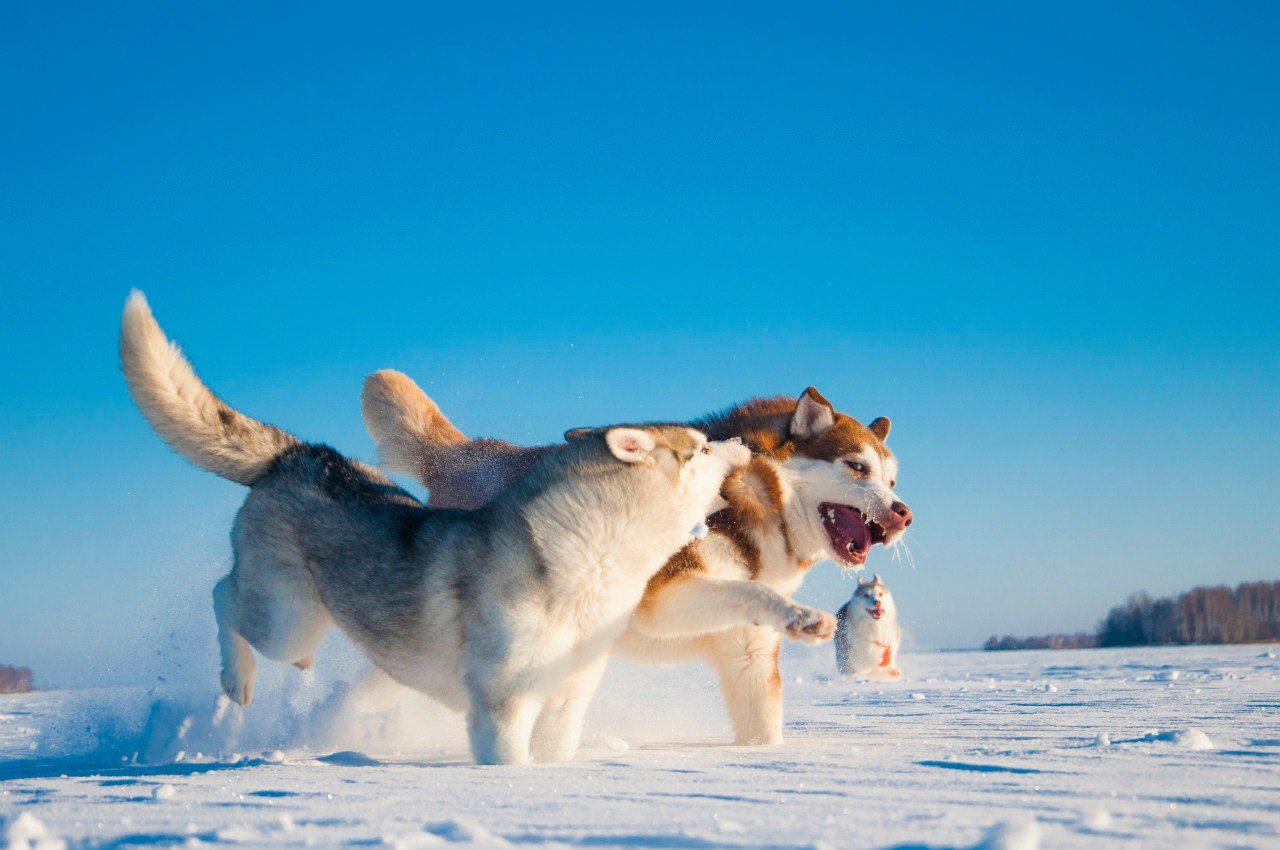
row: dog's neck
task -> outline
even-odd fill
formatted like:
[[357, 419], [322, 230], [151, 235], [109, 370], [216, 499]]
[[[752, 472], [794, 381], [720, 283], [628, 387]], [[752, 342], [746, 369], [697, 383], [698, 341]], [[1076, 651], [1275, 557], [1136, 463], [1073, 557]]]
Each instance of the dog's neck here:
[[533, 536], [535, 544], [548, 562], [578, 564], [569, 581], [646, 582], [665, 560], [687, 542], [694, 522], [684, 522], [689, 509], [674, 486], [655, 470], [618, 468], [606, 474], [561, 479], [536, 493], [518, 508]]
[[734, 473], [726, 482], [722, 491], [729, 505], [717, 513], [708, 521], [712, 532], [731, 543], [738, 560], [752, 577], [785, 592], [791, 592], [799, 583], [805, 571], [824, 556], [819, 540], [816, 549], [811, 541], [799, 539], [804, 525], [795, 521], [803, 512], [795, 506], [795, 490], [783, 466], [764, 454], [755, 454], [747, 467]]
[[767, 398], [755, 398], [693, 422], [692, 426], [701, 429], [713, 440], [740, 438], [755, 454], [763, 454], [775, 460], [785, 460], [794, 450], [794, 444], [790, 443], [789, 428], [797, 406], [797, 399], [781, 396]]

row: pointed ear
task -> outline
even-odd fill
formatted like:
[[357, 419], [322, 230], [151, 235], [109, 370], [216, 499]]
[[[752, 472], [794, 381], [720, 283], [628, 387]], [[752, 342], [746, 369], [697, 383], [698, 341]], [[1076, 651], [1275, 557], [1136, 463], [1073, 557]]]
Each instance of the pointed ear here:
[[644, 463], [651, 460], [651, 454], [656, 445], [654, 438], [649, 432], [634, 428], [611, 428], [606, 431], [605, 436], [606, 443], [615, 457], [626, 463]]
[[789, 431], [792, 438], [803, 440], [815, 438], [830, 428], [834, 423], [834, 411], [831, 404], [813, 387], [809, 387], [801, 395], [789, 426]]
[[873, 573], [873, 584], [881, 584], [881, 579], [878, 573]]
[[863, 576], [859, 573], [857, 576], [857, 580], [860, 588], [861, 587], [868, 585]]
[[890, 430], [891, 423], [888, 418], [883, 416], [875, 419], [866, 427], [882, 442], [886, 440]]

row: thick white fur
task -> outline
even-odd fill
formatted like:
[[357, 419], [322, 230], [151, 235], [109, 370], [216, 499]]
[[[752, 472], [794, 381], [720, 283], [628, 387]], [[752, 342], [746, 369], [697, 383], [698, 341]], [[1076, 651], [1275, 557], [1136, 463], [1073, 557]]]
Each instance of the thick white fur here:
[[[896, 680], [903, 674], [898, 666], [901, 636], [896, 605], [892, 594], [876, 575], [873, 582], [867, 583], [859, 579], [859, 585], [849, 602], [838, 612], [839, 626], [836, 637], [837, 659], [841, 672], [846, 675], [875, 680]], [[884, 612], [877, 620], [869, 611], [878, 607]]]
[[[136, 401], [162, 437], [195, 464], [252, 487], [233, 529], [235, 565], [214, 591], [225, 692], [243, 706], [252, 699], [255, 664], [252, 648], [274, 660], [308, 667], [326, 629], [336, 623], [378, 667], [399, 682], [467, 712], [474, 757], [480, 763], [519, 763], [540, 758], [569, 758], [577, 748], [583, 717], [615, 638], [625, 629], [650, 577], [689, 539], [689, 530], [703, 521], [728, 473], [751, 457], [740, 443], [708, 442], [699, 431], [669, 426], [624, 430], [607, 444], [636, 473], [556, 475], [572, 452], [551, 457], [531, 473], [531, 483], [506, 494], [483, 515], [433, 514], [433, 533], [404, 539], [404, 512], [424, 510], [377, 471], [232, 411], [209, 391], [156, 324], [139, 292], [126, 305], [121, 346], [126, 373]], [[655, 443], [654, 434], [673, 441], [677, 430], [695, 449], [688, 458]], [[408, 576], [398, 594], [381, 583], [384, 576]], [[356, 499], [345, 499], [341, 487], [364, 488]], [[336, 480], [324, 471], [349, 464]], [[410, 623], [409, 631], [387, 627], [389, 623]]]
[[[438, 408], [409, 378], [391, 370], [383, 370], [376, 386], [377, 392], [365, 391], [362, 395], [364, 422], [382, 454], [379, 459], [381, 467], [387, 471], [408, 476], [417, 476], [423, 456], [438, 449], [466, 444], [470, 441], [442, 415]], [[441, 503], [440, 507], [457, 507]]]
[[798, 457], [782, 461], [756, 457], [776, 469], [782, 489], [783, 529], [770, 524], [750, 535], [760, 554], [760, 569], [754, 576], [734, 543], [714, 533], [697, 545], [705, 570], [678, 579], [648, 594], [616, 647], [619, 654], [647, 664], [675, 663], [702, 656], [717, 672], [735, 734], [735, 744], [776, 745], [783, 741], [783, 705], [776, 664], [781, 635], [810, 644], [829, 639], [834, 625], [829, 614], [790, 600], [807, 573], [796, 568], [796, 554], [787, 553], [788, 540], [799, 557], [809, 562], [840, 558], [832, 549], [816, 506], [827, 500], [856, 505], [872, 517], [888, 515], [896, 495], [879, 480], [853, 481], [840, 465]]
[[[750, 535], [760, 554], [761, 569], [753, 578], [738, 549], [723, 536], [712, 534], [697, 546], [706, 569], [675, 580], [647, 596], [615, 648], [620, 654], [645, 663], [671, 663], [701, 656], [717, 671], [738, 744], [781, 744], [783, 721], [781, 684], [776, 678], [776, 659], [782, 635], [814, 644], [830, 635], [828, 615], [790, 600], [806, 575], [787, 551], [787, 540], [802, 559], [812, 562], [828, 558], [840, 562], [823, 527], [818, 506], [824, 502], [848, 503], [883, 525], [893, 524], [892, 506], [898, 499], [890, 485], [897, 477], [897, 459], [883, 459], [870, 448], [835, 463], [794, 456], [784, 461], [762, 458], [778, 472], [782, 490], [784, 532], [772, 525]], [[800, 410], [805, 422], [797, 426], [818, 433], [831, 425], [818, 410]], [[851, 477], [844, 460], [862, 461], [869, 471], [865, 478]], [[902, 529], [888, 533], [886, 542], [891, 545], [901, 537]]]
[[[706, 570], [672, 582], [647, 597], [617, 645], [618, 653], [648, 663], [676, 662], [701, 655], [717, 671], [738, 744], [782, 744], [782, 683], [774, 681], [780, 635], [814, 644], [830, 635], [828, 614], [790, 600], [807, 573], [796, 568], [795, 557], [787, 553], [787, 540], [804, 561], [816, 562], [828, 557], [840, 564], [842, 555], [833, 551], [817, 507], [825, 501], [852, 505], [883, 525], [891, 524], [896, 496], [889, 484], [897, 477], [897, 462], [869, 449], [834, 463], [793, 456], [782, 462], [759, 457], [777, 470], [782, 488], [782, 509], [786, 532], [771, 526], [750, 535], [760, 554], [760, 571], [753, 577], [734, 544], [714, 533], [698, 545]], [[855, 480], [843, 464], [845, 460], [864, 462], [869, 474]], [[808, 428], [830, 428], [815, 411]], [[901, 538], [902, 529], [887, 534], [888, 545]]]
[[299, 441], [283, 431], [239, 414], [216, 397], [199, 379], [179, 348], [167, 339], [153, 317], [143, 293], [135, 290], [128, 297], [123, 317], [120, 350], [122, 364], [133, 399], [154, 429], [173, 449], [195, 465], [246, 486], [255, 483], [278, 454]]
[[[814, 557], [830, 557], [837, 563], [842, 563], [843, 553], [833, 552], [822, 523], [818, 507], [824, 502], [846, 504], [859, 509], [869, 518], [887, 529], [885, 545], [890, 547], [902, 537], [905, 527], [895, 527], [896, 520], [892, 507], [899, 499], [889, 483], [897, 478], [897, 461], [891, 457], [884, 463], [875, 451], [865, 450], [833, 462], [794, 456], [780, 465], [795, 491], [787, 506], [797, 538], [792, 542], [799, 551], [814, 553]], [[843, 461], [859, 461], [867, 467], [869, 473], [863, 478], [853, 478]]]

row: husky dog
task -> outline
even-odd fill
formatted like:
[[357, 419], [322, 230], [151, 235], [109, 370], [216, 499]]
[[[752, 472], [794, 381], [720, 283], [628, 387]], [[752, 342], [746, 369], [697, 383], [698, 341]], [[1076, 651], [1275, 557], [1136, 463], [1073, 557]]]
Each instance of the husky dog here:
[[[782, 685], [778, 665], [781, 636], [815, 644], [832, 636], [836, 623], [830, 615], [789, 599], [813, 564], [829, 557], [845, 568], [861, 569], [873, 544], [893, 545], [912, 522], [912, 513], [894, 492], [898, 463], [885, 444], [890, 420], [880, 417], [866, 426], [838, 412], [812, 387], [798, 398], [757, 399], [693, 423], [714, 439], [740, 438], [754, 451], [749, 465], [731, 476], [721, 492], [728, 504], [709, 519], [710, 534], [680, 551], [652, 578], [629, 626], [614, 648], [621, 654], [645, 663], [672, 663], [702, 657], [717, 670], [738, 744], [776, 744], [782, 741]], [[521, 447], [493, 439], [469, 440], [406, 375], [386, 369], [365, 379], [364, 419], [386, 469], [415, 477], [430, 489], [430, 504], [475, 509], [519, 480], [547, 449]]]
[[650, 578], [690, 539], [690, 529], [701, 524], [729, 473], [749, 461], [749, 451], [738, 443], [714, 442], [687, 425], [652, 425], [595, 429], [533, 463], [519, 483], [476, 512], [427, 509], [373, 468], [245, 416], [213, 396], [157, 325], [141, 292], [128, 299], [122, 322], [121, 357], [132, 396], [158, 434], [191, 463], [251, 488], [233, 527], [234, 567], [213, 592], [222, 658], [222, 686], [233, 701], [246, 706], [252, 698], [255, 664], [251, 647], [267, 657], [306, 668], [329, 625], [337, 624], [391, 678], [466, 713], [472, 750], [479, 763], [527, 763], [535, 734], [548, 758], [570, 758], [577, 748], [583, 715], [599, 681], [609, 649], [628, 622]]
[[839, 623], [835, 641], [837, 665], [842, 674], [867, 679], [893, 680], [901, 677], [901, 671], [897, 666], [901, 633], [898, 623], [896, 606], [892, 594], [882, 582], [879, 575], [875, 574], [871, 583], [858, 576], [858, 587], [850, 600], [836, 613]]

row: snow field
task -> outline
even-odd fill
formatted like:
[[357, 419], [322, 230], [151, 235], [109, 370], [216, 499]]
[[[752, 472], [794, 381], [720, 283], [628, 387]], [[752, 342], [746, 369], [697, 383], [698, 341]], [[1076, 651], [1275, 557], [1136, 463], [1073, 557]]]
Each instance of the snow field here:
[[370, 694], [315, 674], [271, 673], [249, 711], [217, 703], [209, 693], [127, 689], [50, 692], [0, 698], [0, 813], [9, 847], [306, 846], [625, 848], [784, 848], [877, 850], [1280, 847], [1280, 665], [1264, 647], [906, 654], [903, 682], [863, 683], [839, 680], [830, 648], [791, 647], [784, 658], [789, 741], [780, 748], [725, 747], [729, 731], [710, 673], [698, 667], [660, 670], [614, 665], [592, 710], [584, 751], [574, 763], [528, 767], [477, 767], [468, 762], [461, 720], [413, 695]]

